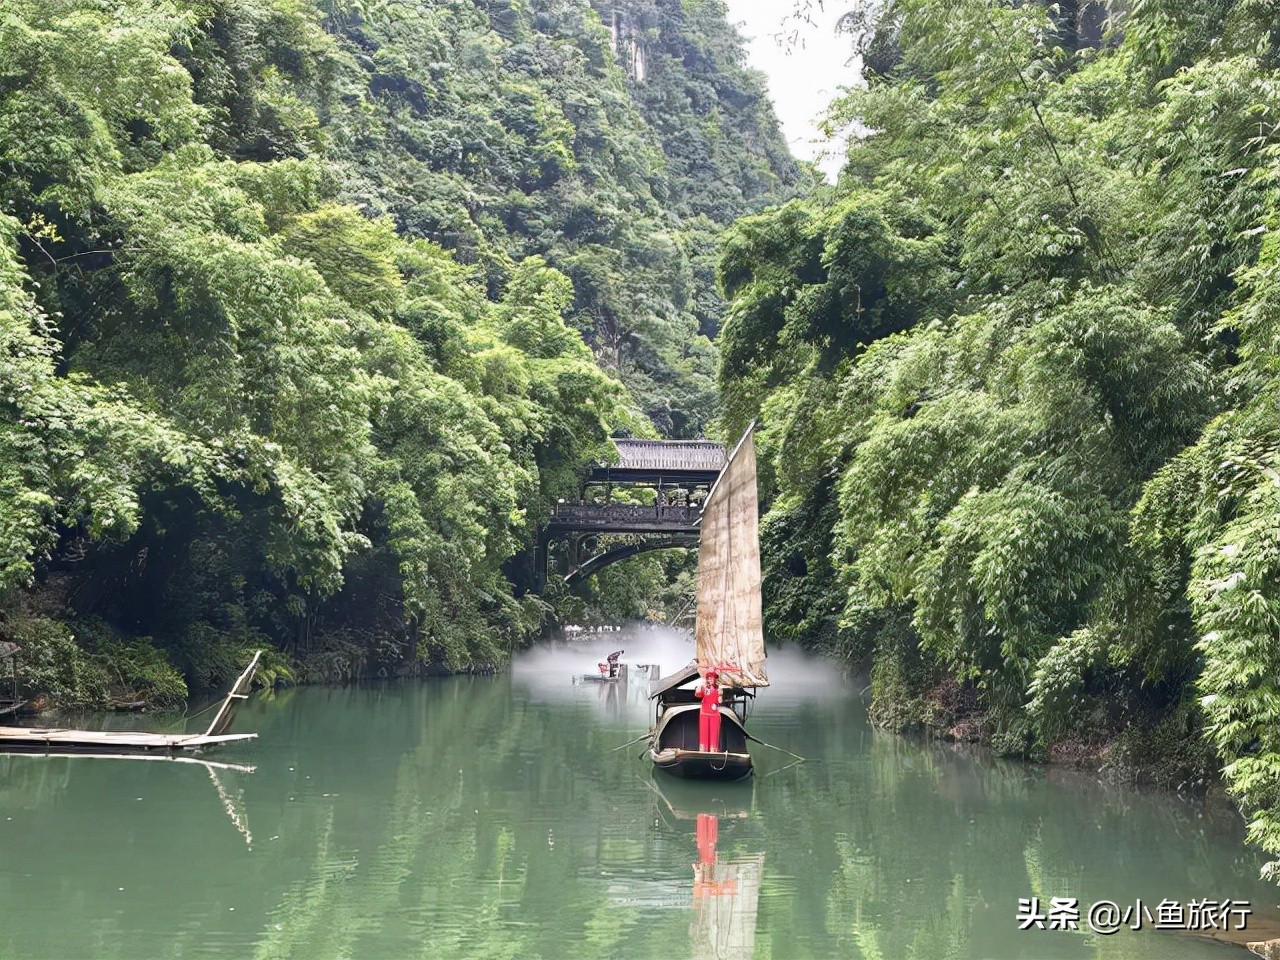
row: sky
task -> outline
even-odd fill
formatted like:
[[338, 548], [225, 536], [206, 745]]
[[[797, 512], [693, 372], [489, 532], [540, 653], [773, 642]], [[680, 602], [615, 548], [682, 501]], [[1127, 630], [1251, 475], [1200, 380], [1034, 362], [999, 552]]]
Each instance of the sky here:
[[813, 25], [789, 22], [785, 28], [788, 34], [799, 29], [793, 44], [780, 42], [784, 17], [793, 10], [792, 0], [726, 0], [730, 20], [747, 39], [749, 64], [766, 75], [777, 115], [794, 154], [802, 159], [817, 160], [829, 179], [833, 180], [841, 165], [839, 145], [834, 146], [835, 155], [822, 159], [822, 152], [832, 153], [833, 145], [822, 141], [815, 123], [840, 88], [860, 82], [857, 63], [852, 60], [852, 39], [835, 33], [835, 22], [848, 5], [829, 1], [821, 11], [815, 3], [812, 13]]

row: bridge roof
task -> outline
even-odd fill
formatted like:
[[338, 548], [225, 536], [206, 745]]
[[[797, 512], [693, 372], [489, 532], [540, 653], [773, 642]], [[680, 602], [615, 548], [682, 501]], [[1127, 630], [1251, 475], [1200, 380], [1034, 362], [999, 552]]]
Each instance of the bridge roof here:
[[619, 463], [611, 465], [612, 470], [720, 472], [726, 464], [726, 450], [720, 443], [704, 440], [670, 440], [614, 439], [614, 444], [619, 454]]

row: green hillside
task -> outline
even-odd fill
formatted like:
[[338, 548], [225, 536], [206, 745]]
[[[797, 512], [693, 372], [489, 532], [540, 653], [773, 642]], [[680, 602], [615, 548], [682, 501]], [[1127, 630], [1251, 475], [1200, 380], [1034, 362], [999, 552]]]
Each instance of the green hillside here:
[[1220, 768], [1250, 817], [1253, 837], [1280, 851], [1280, 472], [1276, 224], [1280, 50], [1275, 19], [1258, 3], [1148, 0], [1112, 5], [1113, 27], [1097, 42], [1100, 5], [890, 0], [863, 21], [866, 84], [833, 107], [832, 124], [860, 123], [838, 186], [739, 222], [728, 235], [720, 275], [732, 301], [723, 328], [721, 382], [730, 430], [759, 415], [773, 498], [763, 529], [768, 631], [872, 665], [873, 715], [895, 729], [930, 727], [959, 739], [984, 738], [1006, 753], [1081, 759], [1096, 768], [1152, 767], [1175, 784], [1201, 784]]
[[550, 501], [574, 493], [578, 472], [616, 430], [699, 435], [715, 409], [711, 342], [722, 305], [708, 290], [716, 232], [731, 218], [794, 194], [809, 178], [786, 153], [758, 79], [741, 67], [741, 50], [718, 2], [621, 3], [616, 41], [612, 11], [559, 0], [397, 0], [306, 3], [301, 0], [11, 0], [0, 12], [0, 634], [23, 646], [24, 686], [68, 702], [100, 703], [116, 695], [176, 701], [186, 679], [217, 684], [257, 644], [278, 651], [273, 669], [311, 680], [417, 668], [488, 668], [539, 627], [546, 608], [508, 582], [502, 564], [527, 545]]

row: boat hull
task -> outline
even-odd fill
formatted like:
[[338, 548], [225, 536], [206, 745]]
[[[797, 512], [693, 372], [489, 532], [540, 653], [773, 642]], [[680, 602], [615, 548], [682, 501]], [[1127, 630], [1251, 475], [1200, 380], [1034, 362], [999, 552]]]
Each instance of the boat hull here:
[[673, 749], [649, 752], [656, 769], [680, 778], [719, 781], [735, 781], [750, 777], [753, 771], [752, 759], [749, 754], [724, 752], [719, 753]]
[[668, 705], [659, 718], [650, 738], [650, 757], [656, 769], [681, 778], [726, 781], [738, 780], [750, 776], [753, 769], [752, 758], [746, 749], [747, 733], [739, 718], [730, 711], [721, 710], [721, 750], [703, 751], [698, 748], [699, 705], [695, 704]]

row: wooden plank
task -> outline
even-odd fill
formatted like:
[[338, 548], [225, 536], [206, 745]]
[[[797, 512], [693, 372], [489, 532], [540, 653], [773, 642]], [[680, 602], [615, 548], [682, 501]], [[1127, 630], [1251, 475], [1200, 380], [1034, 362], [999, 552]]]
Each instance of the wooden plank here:
[[55, 728], [0, 726], [0, 752], [46, 753], [51, 752], [102, 756], [117, 753], [144, 754], [151, 752], [197, 752], [204, 748], [225, 743], [257, 739], [257, 734], [228, 734], [238, 702], [245, 699], [262, 652], [260, 649], [222, 702], [213, 722], [204, 734], [166, 734], [141, 731], [93, 731]]
[[194, 741], [201, 745], [212, 744], [232, 744], [232, 742], [239, 740], [257, 740], [257, 733], [218, 733], [218, 735], [210, 736], [205, 733], [201, 733], [201, 735], [196, 737], [190, 737], [186, 742]]
[[257, 734], [223, 734], [219, 735], [183, 734], [161, 734], [126, 731], [91, 731], [45, 728], [0, 727], [0, 748], [58, 747], [71, 751], [97, 751], [108, 749], [143, 751], [156, 750], [192, 751], [224, 743], [257, 739]]
[[250, 663], [231, 688], [206, 732], [206, 736], [224, 734], [233, 722], [238, 700], [246, 699], [255, 672], [262, 653], [257, 649]]

